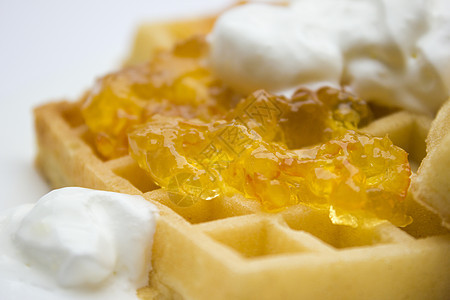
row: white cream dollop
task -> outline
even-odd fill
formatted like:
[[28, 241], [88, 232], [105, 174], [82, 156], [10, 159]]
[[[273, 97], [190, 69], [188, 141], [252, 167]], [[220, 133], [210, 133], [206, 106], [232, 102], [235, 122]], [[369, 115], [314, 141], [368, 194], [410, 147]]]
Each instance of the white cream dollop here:
[[42, 197], [35, 205], [24, 205], [17, 208], [8, 210], [0, 214], [0, 288], [3, 299], [85, 299], [137, 299], [136, 290], [148, 283], [148, 273], [151, 268], [151, 251], [158, 213], [156, 207], [141, 197], [116, 193], [72, 187], [55, 190]]
[[262, 88], [274, 93], [285, 93], [301, 86], [315, 88], [322, 85], [342, 86], [364, 98], [385, 105], [402, 107], [409, 110], [431, 113], [435, 112], [450, 94], [450, 0], [296, 0], [285, 6], [255, 3], [239, 6], [229, 10], [219, 17], [209, 37], [210, 45], [210, 60], [213, 71], [226, 83], [240, 92], [247, 93]]

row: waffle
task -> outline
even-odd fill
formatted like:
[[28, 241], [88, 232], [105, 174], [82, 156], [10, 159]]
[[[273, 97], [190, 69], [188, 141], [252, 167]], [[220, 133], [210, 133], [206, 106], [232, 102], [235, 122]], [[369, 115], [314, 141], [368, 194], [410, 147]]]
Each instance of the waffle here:
[[450, 201], [448, 201], [450, 193], [450, 168], [450, 99], [442, 107], [432, 124], [427, 140], [427, 155], [421, 165], [417, 175], [413, 178], [412, 187], [412, 192], [418, 200], [427, 204], [429, 208], [441, 216], [444, 226], [450, 229]]
[[141, 25], [138, 29], [135, 36], [133, 45], [128, 58], [124, 61], [124, 65], [128, 66], [148, 61], [156, 52], [171, 49], [178, 41], [186, 39], [197, 34], [206, 34], [211, 30], [215, 20], [215, 17], [211, 16], [211, 17], [198, 18], [172, 22], [150, 23]]
[[[38, 147], [36, 162], [39, 169], [53, 187], [78, 186], [141, 195], [159, 207], [160, 215], [155, 236], [152, 261], [153, 269], [149, 276], [149, 286], [137, 291], [141, 299], [406, 299], [444, 299], [450, 297], [450, 233], [442, 224], [441, 218], [418, 199], [412, 190], [408, 195], [408, 213], [415, 219], [411, 225], [400, 229], [388, 222], [369, 228], [354, 228], [332, 224], [326, 211], [317, 210], [300, 204], [288, 208], [278, 213], [264, 213], [259, 202], [238, 195], [197, 202], [190, 207], [180, 207], [172, 202], [166, 191], [157, 187], [129, 155], [105, 161], [96, 151], [92, 135], [82, 120], [79, 102], [60, 101], [35, 108], [35, 124]], [[362, 130], [378, 136], [389, 135], [393, 142], [408, 151], [412, 166], [417, 168], [427, 153], [426, 138], [432, 121], [429, 117], [400, 111], [380, 117]], [[127, 63], [139, 62], [143, 58], [133, 54]], [[149, 49], [157, 49], [156, 42], [143, 47], [147, 53]], [[430, 167], [420, 166], [418, 178], [425, 173], [425, 167], [430, 172]], [[170, 28], [162, 34], [173, 35]], [[413, 186], [419, 184], [421, 180], [415, 180]], [[140, 49], [140, 41], [134, 46]]]

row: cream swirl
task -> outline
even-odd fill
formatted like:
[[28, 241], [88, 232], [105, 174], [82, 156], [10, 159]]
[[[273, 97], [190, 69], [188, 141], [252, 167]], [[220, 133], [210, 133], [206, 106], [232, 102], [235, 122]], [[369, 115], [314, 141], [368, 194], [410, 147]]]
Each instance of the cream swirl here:
[[285, 93], [300, 86], [316, 87], [321, 85], [342, 86], [364, 98], [384, 105], [401, 107], [409, 110], [431, 113], [435, 112], [450, 95], [450, 2], [443, 0], [340, 0], [297, 0], [286, 6], [253, 3], [235, 7], [219, 17], [209, 38], [211, 48], [210, 55], [211, 66], [218, 77], [237, 90], [246, 93], [262, 88], [275, 93]]
[[65, 188], [50, 192], [39, 200], [36, 205], [25, 205], [3, 212], [0, 216], [0, 288], [7, 297], [29, 299], [117, 299], [137, 299], [136, 292], [138, 288], [146, 285], [148, 281], [148, 273], [151, 267], [151, 248], [158, 214], [156, 207], [141, 197], [81, 188]]

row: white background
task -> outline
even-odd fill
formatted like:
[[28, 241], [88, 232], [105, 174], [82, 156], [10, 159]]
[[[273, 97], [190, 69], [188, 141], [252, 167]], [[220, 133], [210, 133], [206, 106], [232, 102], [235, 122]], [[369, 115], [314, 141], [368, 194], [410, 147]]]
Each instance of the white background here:
[[1, 134], [0, 155], [0, 210], [28, 202], [34, 202], [50, 189], [35, 170], [33, 162], [36, 149], [33, 127], [32, 108], [42, 103], [63, 98], [75, 99], [94, 82], [95, 78], [115, 69], [129, 51], [135, 30], [141, 22], [213, 13], [230, 4], [231, 0], [178, 0], [132, 0], [128, 1], [84, 0], [79, 1], [57, 0], [16, 0], [0, 0], [0, 130]]

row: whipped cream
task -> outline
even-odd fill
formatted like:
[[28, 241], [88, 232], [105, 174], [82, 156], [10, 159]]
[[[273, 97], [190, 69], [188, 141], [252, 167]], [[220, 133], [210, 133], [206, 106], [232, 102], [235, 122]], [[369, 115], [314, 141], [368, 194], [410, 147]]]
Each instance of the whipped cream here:
[[209, 37], [210, 45], [210, 60], [213, 71], [226, 83], [240, 92], [249, 93], [262, 88], [274, 93], [288, 94], [300, 86], [315, 88], [325, 85], [343, 87], [370, 101], [374, 101], [383, 105], [400, 107], [414, 111], [434, 113], [450, 95], [450, 0], [298, 0], [282, 6], [259, 3], [253, 3], [235, 7], [219, 17]]
[[72, 187], [55, 190], [42, 197], [35, 205], [27, 204], [0, 213], [0, 290], [4, 299], [137, 299], [136, 290], [148, 284], [148, 273], [151, 268], [151, 251], [158, 213], [156, 207], [141, 197], [137, 196]]

